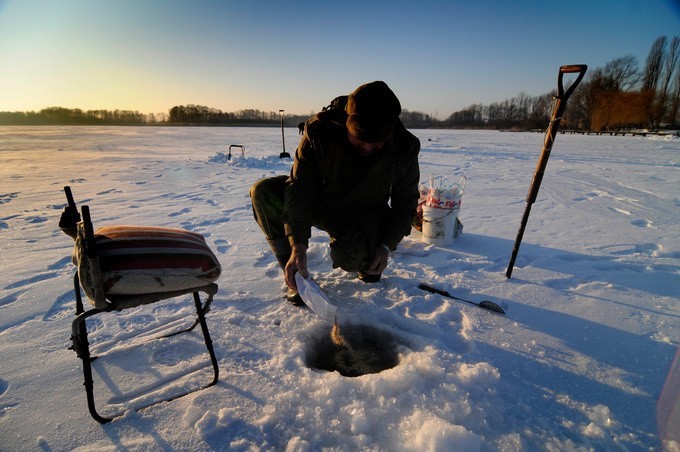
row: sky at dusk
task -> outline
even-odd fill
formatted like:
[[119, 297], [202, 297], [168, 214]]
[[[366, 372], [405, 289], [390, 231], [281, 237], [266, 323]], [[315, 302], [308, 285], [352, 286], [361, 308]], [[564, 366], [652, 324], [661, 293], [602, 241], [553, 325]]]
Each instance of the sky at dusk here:
[[87, 109], [121, 109], [152, 113], [166, 112], [174, 105], [199, 104], [230, 112], [248, 108], [304, 114], [316, 111], [337, 95], [348, 93], [363, 82], [385, 80], [400, 98], [403, 108], [428, 113], [441, 119], [471, 104], [502, 101], [523, 92], [532, 95], [544, 94], [556, 87], [558, 67], [565, 64], [587, 64], [592, 70], [614, 59], [629, 55], [635, 56], [641, 69], [656, 37], [680, 35], [680, 0], [633, 0], [533, 1], [527, 0], [371, 1], [143, 0], [0, 0], [0, 111], [35, 111], [52, 106]]

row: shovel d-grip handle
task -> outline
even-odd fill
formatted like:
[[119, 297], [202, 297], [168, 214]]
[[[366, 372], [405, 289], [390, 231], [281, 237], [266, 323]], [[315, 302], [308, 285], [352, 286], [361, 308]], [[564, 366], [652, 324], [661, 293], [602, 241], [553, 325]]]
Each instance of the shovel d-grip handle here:
[[[580, 83], [584, 77], [587, 70], [587, 65], [565, 65], [560, 67], [558, 79], [558, 98], [566, 101], [571, 95], [575, 89]], [[572, 73], [579, 73], [578, 77], [572, 82], [565, 92], [563, 85], [563, 78], [564, 74], [569, 74]]]

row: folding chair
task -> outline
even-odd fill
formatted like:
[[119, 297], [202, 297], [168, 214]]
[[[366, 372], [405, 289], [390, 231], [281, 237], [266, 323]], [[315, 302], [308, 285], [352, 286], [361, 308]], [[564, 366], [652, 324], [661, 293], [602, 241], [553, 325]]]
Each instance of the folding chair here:
[[[93, 372], [91, 363], [98, 357], [91, 355], [86, 321], [99, 314], [132, 308], [192, 293], [197, 316], [195, 322], [187, 328], [161, 337], [164, 338], [191, 331], [199, 324], [213, 369], [213, 378], [207, 385], [170, 398], [151, 403], [142, 408], [166, 401], [172, 400], [216, 384], [219, 377], [219, 369], [205, 316], [218, 289], [214, 282], [221, 274], [221, 267], [202, 235], [181, 229], [139, 226], [119, 226], [105, 227], [94, 231], [88, 206], [82, 206], [82, 221], [69, 187], [64, 187], [68, 203], [64, 209], [58, 226], [68, 235], [75, 239], [73, 261], [77, 268], [73, 280], [76, 305], [76, 319], [72, 322], [71, 347], [82, 361], [85, 387], [89, 412], [94, 419], [101, 423], [106, 423], [119, 416], [103, 417], [97, 411], [95, 404]], [[81, 293], [81, 288], [93, 304], [93, 309], [85, 310]], [[207, 294], [206, 301], [202, 304], [199, 292]]]

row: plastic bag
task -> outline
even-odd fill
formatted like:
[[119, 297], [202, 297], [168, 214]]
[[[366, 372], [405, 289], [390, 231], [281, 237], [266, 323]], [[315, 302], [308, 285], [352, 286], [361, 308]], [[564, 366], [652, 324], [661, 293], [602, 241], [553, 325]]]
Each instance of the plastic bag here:
[[[462, 197], [467, 181], [467, 177], [463, 174], [457, 182], [451, 182], [451, 178], [444, 176], [438, 176], [430, 175], [429, 183], [419, 183], [419, 188], [420, 196], [415, 217], [412, 223], [413, 227], [422, 233], [423, 229], [423, 212], [425, 207], [440, 209], [453, 210], [457, 213], [460, 209], [462, 201]], [[460, 223], [456, 220], [456, 224]]]
[[461, 201], [467, 178], [464, 174], [457, 183], [452, 183], [446, 178], [436, 178], [430, 175], [430, 181], [424, 204], [429, 207], [443, 209], [455, 210], [460, 208]]
[[299, 272], [295, 274], [295, 278], [299, 295], [307, 306], [315, 313], [329, 323], [334, 324], [337, 312], [337, 308], [331, 304], [327, 297], [316, 283], [310, 278], [304, 279]]

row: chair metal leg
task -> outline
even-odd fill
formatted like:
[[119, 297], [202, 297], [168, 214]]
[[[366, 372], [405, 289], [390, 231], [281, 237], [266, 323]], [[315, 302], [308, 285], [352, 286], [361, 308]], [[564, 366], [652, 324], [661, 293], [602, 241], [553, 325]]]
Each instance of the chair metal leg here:
[[214, 372], [214, 376], [212, 382], [205, 387], [207, 387], [215, 385], [219, 378], [219, 369], [217, 359], [214, 350], [213, 342], [210, 335], [206, 321], [205, 314], [209, 310], [209, 305], [212, 300], [212, 296], [209, 296], [205, 306], [202, 306], [199, 294], [198, 292], [193, 292], [194, 301], [197, 312], [199, 324], [200, 324], [206, 346], [209, 353]]
[[80, 288], [78, 272], [74, 274], [74, 290], [76, 301], [76, 318], [72, 323], [72, 330], [71, 337], [72, 345], [70, 348], [76, 352], [77, 356], [81, 359], [83, 364], [84, 384], [86, 392], [88, 409], [92, 417], [98, 422], [103, 424], [111, 421], [113, 419], [102, 417], [96, 410], [94, 396], [94, 384], [91, 363], [94, 358], [91, 357], [87, 332], [86, 319], [93, 315], [103, 311], [104, 310], [93, 310], [85, 313]]
[[74, 290], [76, 301], [76, 315], [81, 314], [84, 310], [80, 288], [79, 279], [79, 274], [76, 270], [73, 280]]
[[98, 414], [95, 406], [94, 389], [94, 383], [91, 364], [94, 358], [91, 357], [87, 335], [87, 329], [86, 322], [87, 318], [100, 313], [109, 311], [102, 309], [94, 309], [89, 311], [80, 313], [72, 323], [72, 348], [82, 361], [83, 365], [84, 384], [86, 392], [88, 409], [92, 417], [98, 422], [103, 424], [111, 421], [113, 418], [106, 418]]
[[[205, 303], [201, 308], [197, 308], [197, 317], [195, 321], [188, 327], [161, 337], [170, 337], [184, 333], [193, 331], [200, 323], [200, 313], [202, 313], [204, 318], [210, 310], [210, 306], [213, 300], [213, 296], [209, 295]], [[200, 295], [198, 292], [193, 292], [194, 298]], [[200, 303], [200, 297], [199, 300]]]
[[[93, 373], [91, 363], [97, 357], [92, 357], [90, 352], [86, 322], [89, 317], [105, 312], [112, 312], [114, 308], [84, 310], [77, 272], [74, 278], [74, 287], [76, 302], [76, 317], [72, 323], [71, 339], [72, 343], [71, 347], [82, 361], [83, 366], [84, 384], [86, 392], [88, 410], [93, 419], [102, 424], [108, 423], [114, 419], [101, 416], [97, 411], [95, 403]], [[204, 305], [201, 301], [199, 292], [193, 292], [194, 303], [196, 308], [197, 320], [188, 328], [168, 336], [192, 331], [196, 325], [200, 325], [206, 347], [208, 351], [213, 369], [213, 378], [211, 382], [197, 390], [203, 389], [215, 385], [219, 378], [219, 368], [212, 341], [207, 324], [205, 314], [209, 311], [213, 296], [209, 296]], [[189, 393], [167, 400], [163, 400], [156, 403], [173, 400]]]

